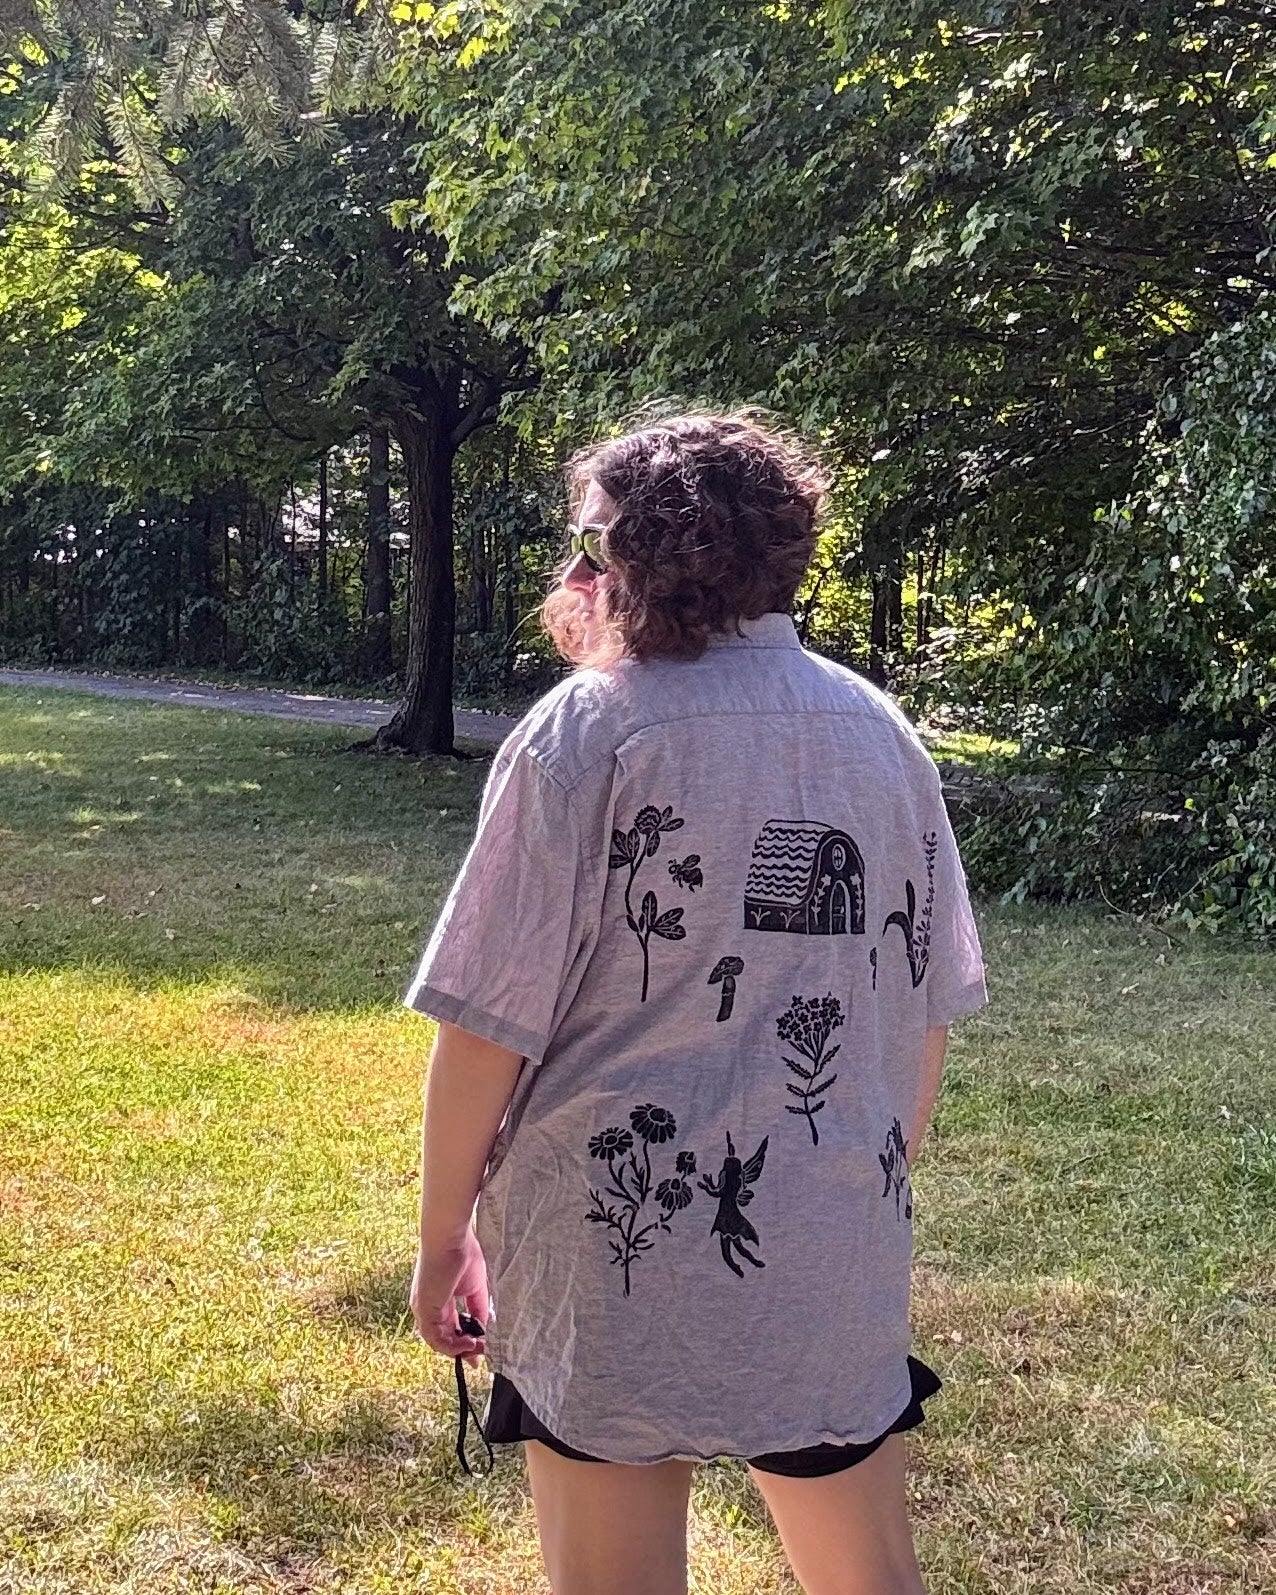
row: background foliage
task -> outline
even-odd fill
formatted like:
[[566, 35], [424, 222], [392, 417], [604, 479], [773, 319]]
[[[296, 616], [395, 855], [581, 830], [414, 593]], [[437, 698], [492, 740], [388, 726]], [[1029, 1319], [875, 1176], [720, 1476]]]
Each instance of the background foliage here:
[[[554, 669], [531, 620], [558, 542], [557, 468], [565, 452], [642, 401], [766, 404], [821, 442], [840, 484], [798, 617], [809, 642], [889, 683], [963, 756], [975, 734], [1000, 757], [954, 773], [970, 871], [983, 886], [1020, 896], [1105, 898], [1121, 911], [1276, 931], [1272, 447], [1275, 7], [1253, 0], [1158, 0], [1062, 8], [1044, 0], [760, 6], [668, 0], [376, 3], [351, 20], [319, 3], [63, 5], [0, 9], [9, 58], [0, 93], [4, 233], [0, 245], [0, 646], [7, 658], [234, 668], [320, 682], [402, 678], [408, 701], [453, 685], [485, 701], [525, 702]], [[374, 489], [377, 430], [392, 437], [390, 531]], [[417, 719], [406, 745], [442, 748], [451, 731]]]

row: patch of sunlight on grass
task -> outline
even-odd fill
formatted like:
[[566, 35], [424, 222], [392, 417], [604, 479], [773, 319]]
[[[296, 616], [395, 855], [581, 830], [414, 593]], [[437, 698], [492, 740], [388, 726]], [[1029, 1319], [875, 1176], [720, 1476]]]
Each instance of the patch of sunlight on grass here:
[[[20, 754], [0, 765], [0, 1334], [0, 1591], [5, 1595], [281, 1595], [348, 1590], [386, 1595], [547, 1595], [520, 1458], [505, 1452], [491, 1478], [467, 1482], [455, 1468], [453, 1370], [411, 1339], [405, 1305], [414, 1234], [420, 1081], [430, 1027], [398, 1001], [447, 883], [468, 843], [486, 765], [351, 758], [347, 730], [185, 710], [121, 704], [111, 725], [70, 709], [39, 727], [39, 743], [76, 769], [85, 813], [143, 812], [85, 842], [67, 841], [65, 785], [34, 778]], [[995, 1001], [955, 1032], [938, 1124], [916, 1167], [916, 1345], [947, 1383], [911, 1450], [910, 1496], [931, 1595], [1252, 1595], [1275, 1586], [1276, 1144], [1276, 954], [1219, 940], [1170, 944], [1090, 913], [981, 909]], [[797, 1595], [759, 1498], [738, 1463], [701, 1468], [692, 1498], [690, 1590], [696, 1595]], [[28, 690], [0, 690], [0, 737], [11, 751], [34, 743]], [[147, 770], [160, 735], [180, 789]], [[816, 1298], [798, 1328], [820, 1333]]]
[[8, 752], [0, 753], [0, 767], [31, 766], [47, 773], [61, 773], [66, 767], [66, 757], [64, 753], [41, 749], [37, 750], [28, 749], [20, 752]]
[[138, 810], [101, 809], [85, 805], [73, 810], [70, 817], [76, 825], [100, 827], [104, 825], [118, 825], [134, 823], [142, 819], [142, 811]]

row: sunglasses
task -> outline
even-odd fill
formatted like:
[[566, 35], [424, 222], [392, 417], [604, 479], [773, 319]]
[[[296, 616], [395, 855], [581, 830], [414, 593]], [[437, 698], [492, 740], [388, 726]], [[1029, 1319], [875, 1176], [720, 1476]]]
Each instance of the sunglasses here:
[[579, 527], [571, 526], [569, 530], [569, 556], [583, 555], [590, 568], [596, 573], [602, 574], [607, 568], [600, 549], [600, 538], [603, 528]]

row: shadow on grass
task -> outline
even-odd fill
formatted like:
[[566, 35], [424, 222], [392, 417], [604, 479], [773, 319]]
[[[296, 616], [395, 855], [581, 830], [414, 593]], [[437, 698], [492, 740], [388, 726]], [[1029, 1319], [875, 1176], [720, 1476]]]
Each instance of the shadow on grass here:
[[298, 1012], [396, 1003], [472, 832], [486, 761], [374, 759], [349, 754], [347, 730], [66, 695], [36, 711], [28, 691], [1, 689], [0, 699], [0, 971], [73, 970], [151, 990], [169, 984], [236, 984], [254, 997]]
[[[241, 1543], [268, 1541], [321, 1550], [374, 1535], [417, 1529], [455, 1528], [476, 1488], [457, 1469], [450, 1411], [437, 1418], [427, 1409], [427, 1397], [368, 1391], [354, 1395], [335, 1411], [306, 1415], [302, 1393], [299, 1410], [288, 1410], [281, 1399], [228, 1397], [156, 1411], [131, 1428], [102, 1435], [100, 1458], [123, 1472], [189, 1488], [219, 1503], [216, 1517], [223, 1535]], [[524, 1493], [521, 1470], [511, 1457], [482, 1486], [509, 1504]]]
[[408, 1299], [412, 1273], [411, 1264], [374, 1270], [359, 1280], [350, 1282], [339, 1293], [317, 1299], [312, 1305], [313, 1313], [322, 1320], [340, 1322], [369, 1334], [396, 1337], [410, 1333], [413, 1327]]

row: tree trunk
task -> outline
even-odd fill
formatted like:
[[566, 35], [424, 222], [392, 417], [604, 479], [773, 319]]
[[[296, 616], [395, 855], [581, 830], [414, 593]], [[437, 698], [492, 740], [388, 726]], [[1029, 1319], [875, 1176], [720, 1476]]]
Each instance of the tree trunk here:
[[389, 434], [385, 426], [376, 426], [369, 430], [369, 468], [367, 484], [367, 549], [365, 575], [366, 626], [363, 652], [365, 673], [374, 677], [389, 675], [393, 669], [391, 627], [392, 605]]
[[422, 394], [418, 411], [397, 411], [393, 425], [403, 454], [409, 503], [410, 555], [408, 636], [404, 697], [390, 722], [379, 730], [374, 742], [379, 747], [398, 747], [414, 753], [454, 753], [453, 675], [456, 608], [453, 539], [453, 474], [452, 409], [444, 392]]
[[481, 517], [476, 515], [472, 526], [471, 543], [472, 614], [474, 629], [478, 632], [486, 634], [491, 630], [492, 616], [492, 594], [490, 584], [487, 529]]
[[328, 595], [328, 512], [329, 508], [328, 473], [328, 453], [326, 449], [320, 457], [318, 473], [318, 594], [321, 605], [325, 603]]
[[886, 659], [889, 643], [887, 581], [885, 570], [873, 570], [871, 577], [872, 608], [871, 607], [869, 660], [867, 674], [874, 683], [880, 686], [884, 684], [886, 676]]

